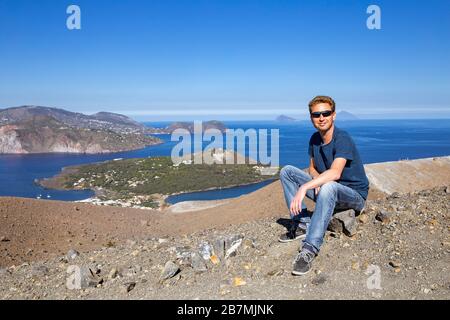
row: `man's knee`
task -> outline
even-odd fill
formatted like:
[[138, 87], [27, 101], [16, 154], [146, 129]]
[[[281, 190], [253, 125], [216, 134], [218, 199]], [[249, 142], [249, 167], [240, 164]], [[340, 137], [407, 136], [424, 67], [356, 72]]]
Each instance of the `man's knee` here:
[[323, 196], [331, 196], [336, 195], [337, 191], [338, 183], [334, 181], [333, 181], [323, 184], [320, 188], [319, 196], [320, 194]]
[[288, 178], [290, 174], [295, 168], [294, 166], [290, 165], [285, 165], [280, 171], [280, 179], [284, 179]]

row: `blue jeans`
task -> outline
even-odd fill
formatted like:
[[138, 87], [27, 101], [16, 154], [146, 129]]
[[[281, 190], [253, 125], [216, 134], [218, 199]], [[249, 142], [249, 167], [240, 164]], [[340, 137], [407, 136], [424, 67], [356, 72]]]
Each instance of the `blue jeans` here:
[[[310, 199], [316, 202], [315, 209], [312, 215], [309, 215], [306, 209], [306, 205], [302, 202], [302, 209], [300, 214], [295, 216], [291, 215], [294, 225], [303, 228], [307, 230], [306, 237], [304, 241], [305, 246], [316, 254], [318, 253], [323, 242], [324, 236], [335, 209], [353, 209], [360, 212], [364, 207], [366, 201], [358, 192], [348, 187], [333, 181], [322, 185], [317, 196], [315, 194], [315, 190], [311, 189], [307, 191], [306, 196]], [[280, 178], [283, 188], [286, 203], [289, 209], [292, 201], [301, 185], [302, 185], [313, 179], [310, 175], [302, 170], [289, 165], [282, 168], [280, 172]]]

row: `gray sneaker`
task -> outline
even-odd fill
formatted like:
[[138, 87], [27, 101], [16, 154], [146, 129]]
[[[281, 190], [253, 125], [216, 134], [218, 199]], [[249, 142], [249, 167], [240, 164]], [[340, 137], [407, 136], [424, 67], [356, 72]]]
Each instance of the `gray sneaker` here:
[[281, 235], [279, 238], [279, 242], [285, 243], [295, 241], [293, 240], [301, 239], [305, 239], [306, 237], [306, 231], [303, 229], [298, 227], [294, 230], [291, 230], [286, 233]]
[[311, 269], [313, 260], [315, 259], [315, 254], [312, 252], [308, 250], [304, 249], [302, 249], [297, 256], [294, 261], [294, 264], [292, 274], [295, 275], [303, 275], [308, 273]]

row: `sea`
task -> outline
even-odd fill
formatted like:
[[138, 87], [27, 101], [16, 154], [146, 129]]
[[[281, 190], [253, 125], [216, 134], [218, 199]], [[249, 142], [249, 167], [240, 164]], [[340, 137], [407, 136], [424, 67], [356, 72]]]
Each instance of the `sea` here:
[[[365, 164], [381, 162], [444, 156], [450, 155], [450, 119], [416, 119], [412, 120], [376, 120], [336, 121], [336, 126], [349, 132], [358, 148], [362, 160]], [[170, 156], [173, 149], [180, 141], [171, 141], [171, 135], [158, 135], [164, 143], [139, 150], [115, 153], [90, 155], [80, 154], [38, 154], [22, 155], [4, 154], [0, 155], [0, 196], [8, 196], [68, 201], [84, 200], [93, 196], [93, 192], [89, 190], [77, 191], [65, 191], [45, 189], [36, 184], [35, 180], [54, 176], [60, 172], [63, 167], [119, 159], [150, 157], [159, 156]], [[246, 130], [250, 129], [265, 130], [269, 133], [267, 139], [270, 148], [270, 131], [278, 129], [279, 135], [279, 166], [292, 165], [303, 168], [308, 166], [309, 161], [307, 152], [309, 139], [315, 130], [309, 121], [281, 122], [272, 121], [223, 121], [227, 128]], [[218, 190], [213, 190], [183, 194], [169, 197], [168, 202], [173, 204], [181, 201], [198, 200], [214, 200], [236, 197], [256, 190], [270, 182], [263, 182], [251, 185]], [[155, 127], [164, 127], [171, 122], [147, 122], [143, 124]], [[203, 147], [209, 145], [210, 141], [203, 141]], [[245, 155], [249, 155], [248, 146]], [[271, 151], [269, 147], [269, 157]]]

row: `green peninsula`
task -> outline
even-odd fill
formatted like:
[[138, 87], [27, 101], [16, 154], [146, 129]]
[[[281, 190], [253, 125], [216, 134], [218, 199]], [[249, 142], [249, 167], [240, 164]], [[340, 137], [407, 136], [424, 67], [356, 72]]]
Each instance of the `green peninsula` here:
[[102, 204], [132, 207], [142, 207], [157, 208], [165, 205], [164, 200], [168, 195], [190, 192], [224, 188], [260, 182], [276, 178], [277, 172], [273, 175], [262, 175], [260, 171], [268, 166], [245, 164], [195, 164], [185, 161], [175, 164], [170, 157], [148, 157], [150, 158], [126, 159], [120, 159], [99, 163], [68, 167], [64, 168], [60, 174], [54, 177], [37, 181], [41, 185], [47, 188], [69, 190], [80, 190], [91, 189], [95, 191], [96, 197]]

